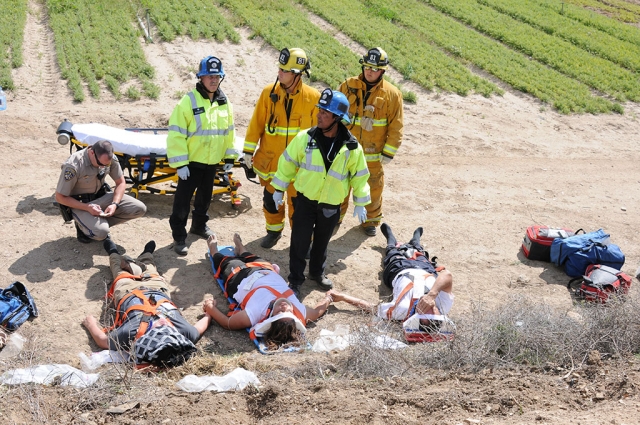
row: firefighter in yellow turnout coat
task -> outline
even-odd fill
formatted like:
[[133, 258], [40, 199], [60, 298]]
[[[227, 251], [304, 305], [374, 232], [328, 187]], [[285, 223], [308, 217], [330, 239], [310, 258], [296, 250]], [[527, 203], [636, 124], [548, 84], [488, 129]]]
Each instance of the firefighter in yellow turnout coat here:
[[[271, 183], [276, 171], [279, 157], [300, 130], [309, 128], [316, 125], [317, 103], [321, 94], [315, 89], [302, 82], [302, 74], [306, 73], [309, 77], [310, 64], [305, 52], [299, 48], [284, 49], [280, 52], [278, 62], [278, 75], [275, 83], [264, 88], [255, 107], [247, 132], [243, 149], [246, 165], [253, 163], [253, 167], [264, 189], [263, 198], [263, 210], [266, 222], [267, 235], [261, 240], [261, 247], [272, 248], [281, 237], [285, 220], [285, 207], [276, 207], [273, 198], [274, 189]], [[290, 220], [293, 214], [293, 200], [297, 193], [292, 184], [287, 191], [288, 216]]]
[[173, 205], [173, 210], [169, 220], [174, 241], [174, 250], [181, 255], [187, 255], [186, 239], [187, 235], [186, 226], [192, 197], [196, 190], [191, 226], [189, 232], [205, 238], [213, 234], [207, 225], [209, 217], [207, 212], [211, 202], [215, 175], [220, 162], [224, 159], [223, 171], [231, 170], [238, 153], [234, 147], [235, 134], [232, 104], [219, 87], [225, 76], [221, 61], [212, 55], [201, 60], [197, 76], [200, 80], [195, 89], [186, 94], [174, 109], [169, 121], [169, 130], [167, 140], [167, 155], [170, 166], [176, 168], [179, 177]]
[[342, 122], [349, 123], [348, 102], [342, 93], [327, 88], [322, 92], [318, 105], [317, 126], [300, 132], [292, 141], [280, 158], [276, 174], [271, 183], [276, 190], [273, 196], [274, 202], [279, 205], [284, 203], [283, 194], [293, 180], [297, 195], [295, 199], [290, 249], [290, 264], [289, 285], [296, 295], [305, 279], [304, 272], [306, 265], [305, 256], [313, 239], [313, 245], [310, 253], [309, 278], [316, 281], [323, 289], [331, 289], [333, 285], [330, 279], [324, 274], [329, 240], [340, 216], [340, 205], [353, 189], [354, 216], [358, 216], [361, 223], [366, 219], [365, 205], [371, 202], [368, 183], [369, 174], [362, 148]]
[[[382, 78], [389, 62], [385, 51], [378, 47], [369, 50], [360, 61], [362, 65], [362, 73], [357, 77], [352, 77], [340, 85], [339, 90], [346, 95], [350, 105], [350, 113], [353, 121], [350, 130], [362, 146], [364, 151], [370, 175], [369, 184], [371, 191], [371, 202], [367, 207], [367, 220], [362, 226], [366, 234], [370, 236], [375, 236], [382, 217], [382, 195], [384, 184], [383, 164], [388, 164], [395, 155], [400, 146], [403, 133], [403, 104], [401, 91]], [[341, 218], [345, 215], [349, 201], [347, 196], [341, 208]]]

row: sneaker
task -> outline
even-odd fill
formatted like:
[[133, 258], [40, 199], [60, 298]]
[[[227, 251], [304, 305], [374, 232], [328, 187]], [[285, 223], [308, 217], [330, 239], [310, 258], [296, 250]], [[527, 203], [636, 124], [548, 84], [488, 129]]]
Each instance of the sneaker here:
[[271, 231], [267, 231], [267, 236], [263, 237], [260, 243], [260, 246], [267, 249], [271, 248], [276, 245], [276, 244], [282, 236], [282, 232]]
[[75, 225], [77, 233], [77, 239], [79, 242], [87, 244], [92, 242], [93, 240], [83, 233], [77, 224], [77, 222]]
[[363, 227], [363, 229], [366, 235], [369, 236], [376, 236], [377, 232], [377, 228], [373, 226], [368, 226], [370, 227]]
[[206, 225], [204, 227], [200, 228], [197, 229], [192, 227], [190, 228], [189, 233], [191, 233], [199, 236], [205, 239], [207, 239], [214, 234], [210, 228]]
[[321, 274], [323, 275], [317, 276], [310, 275], [307, 277], [311, 280], [315, 281], [322, 289], [327, 290], [332, 289], [333, 287], [333, 283], [325, 274]]
[[188, 251], [188, 248], [185, 241], [174, 241], [174, 245], [173, 248], [175, 252], [179, 255], [183, 256], [187, 255]]

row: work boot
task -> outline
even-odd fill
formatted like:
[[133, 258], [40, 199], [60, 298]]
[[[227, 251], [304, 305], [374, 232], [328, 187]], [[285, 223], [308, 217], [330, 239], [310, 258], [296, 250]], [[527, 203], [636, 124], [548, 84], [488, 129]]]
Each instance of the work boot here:
[[289, 287], [292, 291], [298, 300], [300, 300], [300, 285], [298, 284], [289, 284]]
[[282, 236], [282, 232], [272, 231], [268, 230], [266, 236], [261, 239], [260, 245], [261, 247], [269, 249], [276, 245], [276, 244]]
[[153, 254], [154, 250], [155, 252], [156, 245], [155, 241], [151, 240], [145, 245], [142, 253], [141, 254], [141, 255], [147, 253]]
[[377, 232], [377, 228], [373, 226], [369, 226], [367, 227], [363, 227], [363, 230], [366, 235], [372, 237], [372, 236], [376, 236]]
[[115, 253], [116, 255], [118, 252], [116, 245], [110, 238], [106, 238], [103, 243], [103, 246], [108, 255]]
[[92, 242], [93, 240], [90, 238], [85, 234], [82, 231], [76, 223], [75, 225], [77, 232], [77, 239], [79, 242], [87, 244]]
[[421, 246], [420, 239], [423, 233], [423, 229], [422, 227], [418, 227], [414, 232], [412, 238], [409, 243], [410, 244], [415, 247]]
[[203, 226], [205, 227], [197, 228], [191, 227], [189, 231], [189, 233], [191, 233], [199, 236], [205, 239], [207, 239], [214, 234], [210, 228], [206, 225]]
[[182, 241], [174, 241], [174, 245], [173, 248], [175, 252], [179, 255], [183, 256], [187, 255], [188, 251], [188, 248], [185, 241], [184, 240]]
[[324, 290], [329, 290], [333, 288], [333, 282], [323, 273], [322, 275], [318, 276], [314, 276], [310, 274], [308, 277], [309, 279], [314, 281]]
[[397, 246], [397, 241], [389, 225], [385, 223], [384, 222], [381, 226], [381, 230], [383, 234], [387, 240], [387, 246], [391, 246], [393, 247]]

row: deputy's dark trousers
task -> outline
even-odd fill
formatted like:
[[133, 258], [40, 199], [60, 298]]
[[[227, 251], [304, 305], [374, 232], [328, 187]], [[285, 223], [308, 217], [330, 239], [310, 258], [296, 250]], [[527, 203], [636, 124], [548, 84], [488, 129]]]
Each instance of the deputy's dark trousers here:
[[211, 201], [217, 165], [207, 165], [190, 163], [189, 166], [190, 175], [186, 180], [178, 179], [178, 185], [174, 196], [173, 209], [169, 222], [172, 230], [173, 239], [178, 242], [185, 241], [187, 236], [186, 226], [189, 213], [191, 200], [195, 190], [196, 193], [192, 215], [192, 219], [191, 228], [198, 229], [202, 229], [206, 224], [209, 218], [208, 211]]
[[306, 197], [298, 191], [298, 195], [294, 198], [294, 209], [290, 248], [290, 273], [288, 277], [290, 286], [299, 286], [305, 281], [304, 271], [306, 267], [306, 256], [313, 237], [313, 244], [310, 255], [309, 268], [309, 273], [314, 276], [319, 276], [324, 273], [327, 255], [327, 248], [334, 228], [339, 221], [340, 213], [340, 205], [321, 204]]

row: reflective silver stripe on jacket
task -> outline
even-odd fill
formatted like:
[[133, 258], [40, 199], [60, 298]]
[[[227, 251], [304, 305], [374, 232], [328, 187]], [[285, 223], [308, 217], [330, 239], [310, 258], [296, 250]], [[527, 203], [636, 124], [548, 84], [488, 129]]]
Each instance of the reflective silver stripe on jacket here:
[[281, 180], [276, 177], [273, 177], [272, 182], [272, 184], [274, 184], [277, 186], [281, 187], [286, 191], [290, 183], [289, 182], [285, 182]]
[[[228, 135], [230, 131], [234, 130], [234, 124], [225, 129], [216, 129], [202, 130], [202, 119], [200, 114], [194, 114], [194, 118], [196, 123], [196, 132], [187, 132], [187, 137], [198, 136], [224, 136]], [[191, 102], [192, 111], [198, 108], [197, 101], [194, 92], [189, 92], [188, 95]]]

